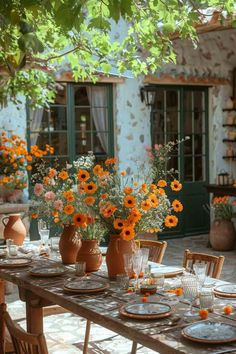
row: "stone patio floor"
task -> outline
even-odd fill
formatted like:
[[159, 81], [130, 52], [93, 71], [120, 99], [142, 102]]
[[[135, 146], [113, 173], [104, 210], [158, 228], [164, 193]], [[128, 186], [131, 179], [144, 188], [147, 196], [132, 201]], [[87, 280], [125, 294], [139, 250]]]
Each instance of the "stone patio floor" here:
[[[48, 316], [44, 318], [44, 330], [47, 342], [48, 348], [50, 354], [77, 354], [82, 353], [84, 336], [86, 323], [85, 319], [76, 316], [69, 313]], [[217, 252], [207, 247], [208, 235], [202, 235], [180, 239], [168, 240], [168, 245], [163, 262], [165, 264], [181, 266], [184, 250], [188, 248], [193, 251], [203, 252], [216, 255], [225, 255], [225, 261], [221, 278], [228, 281], [236, 282], [236, 250], [228, 252]], [[89, 349], [89, 354], [126, 354], [130, 353], [132, 342], [122, 337], [117, 334], [97, 325], [93, 324], [91, 329]], [[17, 298], [17, 290], [14, 286], [13, 294], [5, 296], [9, 311], [12, 317], [19, 320], [19, 324], [25, 328], [25, 322], [24, 318], [25, 314], [24, 304]], [[138, 354], [150, 354], [155, 352], [152, 350], [139, 346]]]

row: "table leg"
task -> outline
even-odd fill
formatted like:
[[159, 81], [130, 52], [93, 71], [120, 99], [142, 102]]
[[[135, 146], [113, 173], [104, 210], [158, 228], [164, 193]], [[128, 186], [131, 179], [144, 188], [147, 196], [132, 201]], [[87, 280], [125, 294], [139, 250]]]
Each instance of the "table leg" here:
[[85, 337], [83, 349], [83, 354], [87, 354], [89, 341], [90, 331], [91, 325], [91, 321], [87, 320], [86, 325]]
[[136, 354], [137, 348], [137, 342], [133, 341], [132, 345], [131, 354]]
[[27, 330], [28, 332], [36, 334], [42, 334], [43, 332], [43, 308], [41, 307], [35, 307], [30, 304], [31, 303], [27, 301], [26, 304], [26, 312]]

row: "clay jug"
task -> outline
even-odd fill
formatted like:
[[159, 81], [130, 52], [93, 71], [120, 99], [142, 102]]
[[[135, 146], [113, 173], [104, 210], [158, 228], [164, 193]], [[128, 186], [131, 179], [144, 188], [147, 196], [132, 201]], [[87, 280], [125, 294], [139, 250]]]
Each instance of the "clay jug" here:
[[135, 245], [135, 241], [133, 240], [128, 241], [120, 239], [119, 235], [110, 235], [110, 238], [106, 255], [106, 261], [109, 279], [115, 279], [117, 274], [125, 273], [123, 255], [126, 253], [134, 253], [135, 251], [136, 246]]
[[59, 250], [61, 255], [62, 263], [65, 264], [75, 264], [76, 260], [77, 254], [81, 246], [81, 240], [80, 240], [76, 231], [76, 227], [73, 225], [67, 225], [65, 224], [60, 238], [59, 245]]
[[81, 247], [78, 252], [76, 261], [81, 262], [86, 262], [86, 272], [93, 272], [97, 271], [100, 267], [102, 263], [102, 254], [100, 249], [98, 240], [82, 240], [82, 244]]
[[217, 251], [227, 251], [232, 250], [234, 249], [236, 236], [234, 225], [232, 221], [230, 220], [220, 219], [218, 220], [214, 220], [214, 221], [211, 226], [209, 237], [210, 243], [213, 249]]
[[26, 229], [21, 219], [21, 215], [19, 214], [12, 214], [8, 216], [7, 216], [2, 219], [2, 222], [5, 227], [3, 233], [4, 238], [7, 239], [12, 239], [16, 245], [22, 245], [27, 233]]

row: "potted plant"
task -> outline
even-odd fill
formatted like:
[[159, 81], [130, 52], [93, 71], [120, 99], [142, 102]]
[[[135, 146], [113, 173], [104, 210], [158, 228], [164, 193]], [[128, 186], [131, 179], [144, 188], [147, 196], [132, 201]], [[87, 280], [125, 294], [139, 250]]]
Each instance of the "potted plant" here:
[[[109, 231], [110, 237], [106, 258], [109, 277], [114, 278], [116, 274], [124, 272], [123, 254], [133, 252], [135, 247], [134, 240], [135, 236], [141, 232], [159, 232], [165, 227], [171, 228], [176, 226], [178, 222], [178, 217], [172, 213], [182, 211], [183, 207], [179, 201], [175, 200], [171, 203], [166, 194], [164, 189], [167, 185], [166, 181], [162, 179], [154, 183], [137, 182], [127, 177], [125, 171], [119, 172], [116, 163], [116, 158], [111, 158], [107, 159], [104, 164], [97, 164], [93, 153], [89, 153], [87, 156], [83, 156], [73, 163], [76, 173], [78, 190], [82, 197], [84, 202]], [[172, 191], [179, 191], [182, 187], [181, 183], [177, 180], [173, 180], [170, 184]]]
[[211, 226], [209, 238], [212, 248], [217, 251], [226, 251], [234, 249], [235, 241], [235, 230], [234, 225], [232, 221], [233, 216], [235, 215], [234, 211], [235, 199], [229, 196], [224, 196], [222, 197], [214, 197], [212, 202], [212, 206], [214, 213], [214, 220]]

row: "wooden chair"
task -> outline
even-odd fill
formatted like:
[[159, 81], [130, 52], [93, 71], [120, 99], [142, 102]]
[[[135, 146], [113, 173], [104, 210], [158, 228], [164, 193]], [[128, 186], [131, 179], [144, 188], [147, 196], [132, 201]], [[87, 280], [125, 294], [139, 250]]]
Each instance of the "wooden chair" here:
[[45, 338], [43, 334], [34, 334], [28, 333], [21, 328], [17, 323], [12, 320], [10, 316], [6, 310], [6, 305], [1, 303], [1, 314], [5, 324], [10, 334], [11, 338], [16, 354], [48, 354], [48, 352]]
[[183, 267], [186, 269], [193, 269], [193, 265], [196, 263], [203, 263], [207, 264], [207, 275], [213, 278], [219, 279], [221, 274], [222, 269], [225, 257], [223, 256], [216, 256], [203, 253], [199, 253], [191, 252], [190, 250], [186, 249], [184, 253], [183, 263]]
[[167, 248], [167, 242], [165, 241], [157, 241], [151, 240], [137, 239], [139, 240], [135, 240], [137, 247], [142, 248], [149, 248], [149, 260], [158, 263], [162, 263], [162, 262], [166, 248]]

